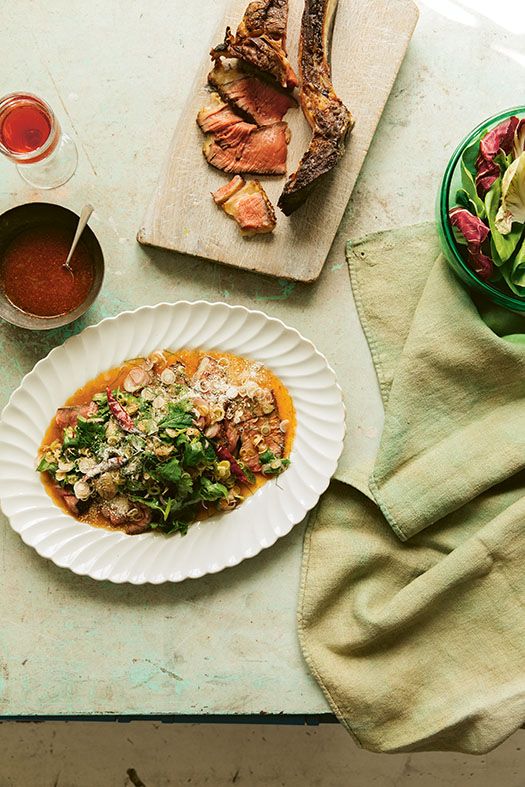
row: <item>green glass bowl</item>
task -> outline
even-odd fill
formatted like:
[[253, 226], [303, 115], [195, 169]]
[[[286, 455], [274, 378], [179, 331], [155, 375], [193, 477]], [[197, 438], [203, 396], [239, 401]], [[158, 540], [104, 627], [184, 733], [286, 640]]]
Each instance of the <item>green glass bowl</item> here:
[[521, 118], [525, 117], [525, 106], [520, 106], [502, 112], [482, 122], [467, 135], [454, 152], [446, 168], [439, 193], [436, 208], [436, 220], [443, 254], [458, 276], [470, 287], [482, 293], [494, 302], [514, 312], [525, 312], [525, 298], [521, 298], [510, 292], [505, 292], [490, 283], [481, 281], [465, 262], [455, 239], [449, 219], [449, 209], [455, 205], [455, 196], [457, 189], [461, 188], [460, 159], [465, 149], [485, 130], [490, 130], [509, 117], [515, 115]]

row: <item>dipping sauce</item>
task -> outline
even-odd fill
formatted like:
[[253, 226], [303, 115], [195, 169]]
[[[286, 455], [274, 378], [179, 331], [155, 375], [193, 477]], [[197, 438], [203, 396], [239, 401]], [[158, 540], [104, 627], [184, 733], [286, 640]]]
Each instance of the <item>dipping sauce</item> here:
[[0, 275], [6, 296], [14, 306], [29, 314], [44, 317], [55, 317], [72, 311], [84, 302], [92, 286], [94, 278], [93, 263], [86, 245], [80, 240], [70, 263], [74, 276], [63, 265], [71, 247], [74, 231], [64, 227], [47, 225], [29, 227], [16, 236], [6, 248], [0, 262]]

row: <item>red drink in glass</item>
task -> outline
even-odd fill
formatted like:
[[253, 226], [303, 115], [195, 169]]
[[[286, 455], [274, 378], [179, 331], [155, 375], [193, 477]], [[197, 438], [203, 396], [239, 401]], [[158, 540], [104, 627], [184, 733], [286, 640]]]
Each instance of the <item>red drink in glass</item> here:
[[25, 153], [32, 152], [36, 149], [43, 146], [51, 133], [51, 123], [46, 113], [39, 107], [33, 104], [27, 104], [14, 107], [5, 113], [0, 130], [0, 140], [7, 149], [14, 153]]
[[72, 140], [61, 132], [60, 124], [49, 105], [41, 99], [29, 93], [14, 93], [0, 98], [0, 152], [18, 165], [18, 171], [26, 181], [40, 188], [53, 188], [67, 181], [75, 171], [77, 162], [76, 148]]

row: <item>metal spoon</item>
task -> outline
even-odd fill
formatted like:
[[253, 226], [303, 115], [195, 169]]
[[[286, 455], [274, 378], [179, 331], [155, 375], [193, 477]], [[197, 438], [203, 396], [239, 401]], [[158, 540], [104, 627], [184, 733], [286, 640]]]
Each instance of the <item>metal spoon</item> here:
[[74, 272], [70, 265], [70, 262], [80, 238], [87, 224], [90, 217], [94, 210], [93, 206], [88, 204], [82, 209], [76, 231], [69, 253], [65, 262], [62, 267], [66, 268], [74, 277]]

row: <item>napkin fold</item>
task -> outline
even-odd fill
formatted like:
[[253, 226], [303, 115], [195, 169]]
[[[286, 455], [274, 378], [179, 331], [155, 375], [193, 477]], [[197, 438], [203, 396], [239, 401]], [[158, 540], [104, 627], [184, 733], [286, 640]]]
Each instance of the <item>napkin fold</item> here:
[[[389, 396], [381, 445], [370, 484], [371, 490], [385, 517], [399, 537], [405, 540], [525, 468], [525, 347], [501, 339], [485, 323], [468, 292], [461, 286], [443, 257], [439, 256], [433, 265], [413, 316], [407, 337], [398, 360]], [[391, 295], [377, 276], [385, 261], [374, 269], [367, 286], [367, 298], [378, 299], [387, 311]], [[395, 294], [402, 298], [403, 293], [395, 289]], [[350, 255], [360, 254], [351, 248]]]
[[525, 344], [503, 338], [523, 332], [525, 319], [473, 298], [451, 272], [439, 252], [433, 225], [429, 224], [374, 235], [348, 245], [347, 256], [357, 309], [371, 350], [385, 406], [385, 425], [369, 488], [377, 504], [352, 487], [334, 481], [308, 525], [305, 538], [299, 619], [300, 638], [305, 657], [339, 719], [364, 747], [377, 751], [452, 750], [479, 753], [493, 748], [525, 721], [525, 574], [523, 568], [525, 557]]

